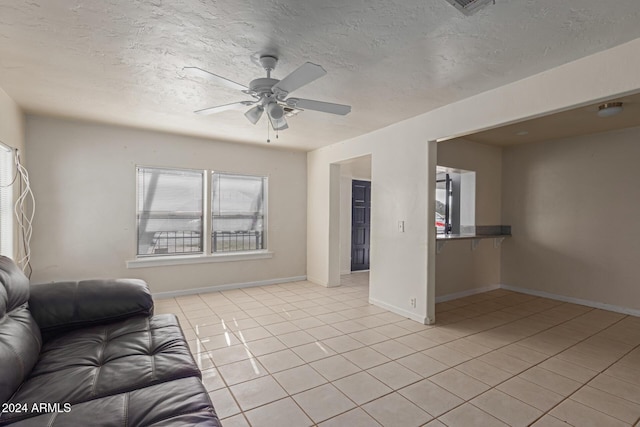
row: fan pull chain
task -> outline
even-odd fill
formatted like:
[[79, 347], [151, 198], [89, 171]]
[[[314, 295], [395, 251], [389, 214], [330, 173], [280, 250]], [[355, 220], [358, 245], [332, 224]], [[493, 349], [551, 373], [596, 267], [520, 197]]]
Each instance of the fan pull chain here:
[[270, 130], [269, 121], [267, 121], [267, 129], [268, 133], [267, 142], [268, 143], [272, 142], [270, 140]]

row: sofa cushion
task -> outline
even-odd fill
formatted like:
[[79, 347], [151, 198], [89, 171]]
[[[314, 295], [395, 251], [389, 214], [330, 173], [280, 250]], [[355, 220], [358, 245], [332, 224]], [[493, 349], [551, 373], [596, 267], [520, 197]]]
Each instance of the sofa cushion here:
[[0, 256], [0, 402], [6, 402], [30, 373], [38, 358], [41, 346], [41, 338], [40, 331], [26, 306], [29, 298], [29, 280], [10, 258]]
[[56, 282], [30, 286], [29, 308], [38, 325], [45, 340], [70, 330], [122, 320], [132, 316], [141, 315], [149, 316], [153, 314], [153, 301], [148, 286], [144, 281], [136, 279], [102, 279], [65, 282]]
[[[175, 316], [168, 314], [150, 318], [142, 316], [104, 325], [73, 331], [53, 339], [43, 345], [39, 361], [16, 393], [11, 397], [11, 402], [31, 405], [40, 402], [57, 402], [74, 404], [184, 377], [200, 377], [200, 373], [187, 346]], [[0, 425], [5, 418], [23, 418], [25, 414], [1, 414]]]
[[101, 398], [67, 407], [61, 406], [59, 411], [26, 419], [11, 425], [16, 427], [47, 426], [53, 427], [72, 426], [86, 426], [95, 425], [120, 427], [125, 426], [131, 427], [146, 426], [184, 426], [221, 427], [208, 395], [199, 379], [191, 377], [159, 384], [128, 392]]

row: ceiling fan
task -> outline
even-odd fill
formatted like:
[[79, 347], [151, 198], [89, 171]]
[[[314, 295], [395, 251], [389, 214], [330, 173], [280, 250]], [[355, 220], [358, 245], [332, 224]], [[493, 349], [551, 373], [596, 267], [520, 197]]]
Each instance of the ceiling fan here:
[[287, 129], [288, 125], [285, 116], [285, 111], [300, 110], [311, 110], [340, 115], [347, 115], [351, 110], [351, 106], [300, 98], [288, 97], [290, 93], [311, 82], [325, 75], [326, 71], [319, 65], [307, 62], [302, 65], [281, 80], [271, 78], [271, 73], [275, 68], [279, 58], [269, 55], [259, 57], [259, 63], [267, 72], [267, 78], [257, 78], [251, 81], [248, 87], [200, 68], [191, 66], [182, 68], [188, 72], [240, 91], [253, 97], [253, 100], [242, 101], [203, 109], [195, 111], [196, 114], [207, 115], [241, 107], [253, 106], [244, 114], [251, 123], [256, 124], [266, 110], [272, 129], [277, 131]]

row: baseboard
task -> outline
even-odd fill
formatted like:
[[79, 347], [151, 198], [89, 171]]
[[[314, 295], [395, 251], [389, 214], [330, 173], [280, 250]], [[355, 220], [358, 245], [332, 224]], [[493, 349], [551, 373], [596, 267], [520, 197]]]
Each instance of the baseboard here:
[[328, 285], [326, 282], [322, 281], [319, 279], [312, 276], [306, 276], [306, 280], [314, 284], [325, 287], [328, 287]]
[[174, 291], [152, 293], [153, 297], [157, 299], [171, 298], [181, 296], [212, 292], [216, 292], [237, 289], [261, 286], [285, 283], [307, 280], [307, 276], [292, 276], [294, 277], [272, 279], [257, 281], [222, 285]]
[[369, 303], [385, 309], [399, 315], [421, 323], [423, 324], [427, 324], [427, 317], [407, 310], [402, 309], [393, 305], [371, 298], [369, 298]]
[[535, 290], [502, 284], [499, 288], [503, 289], [535, 296], [581, 305], [629, 315], [640, 317], [640, 310], [623, 307], [589, 300], [571, 297]]
[[436, 297], [435, 301], [438, 303], [449, 301], [477, 294], [502, 288], [500, 284], [496, 284], [494, 285], [490, 285], [479, 288], [475, 288], [459, 292], [444, 295]]

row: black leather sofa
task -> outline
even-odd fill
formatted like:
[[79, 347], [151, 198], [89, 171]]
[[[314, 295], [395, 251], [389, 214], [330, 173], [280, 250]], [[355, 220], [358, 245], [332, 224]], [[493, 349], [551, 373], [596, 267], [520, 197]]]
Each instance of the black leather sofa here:
[[208, 395], [200, 380], [201, 374], [190, 353], [176, 317], [172, 315], [153, 315], [153, 302], [147, 286], [143, 281], [133, 279], [62, 282], [30, 286], [28, 279], [9, 258], [0, 257], [0, 412], [0, 425], [33, 426], [221, 426]]

